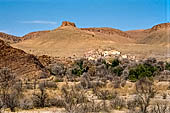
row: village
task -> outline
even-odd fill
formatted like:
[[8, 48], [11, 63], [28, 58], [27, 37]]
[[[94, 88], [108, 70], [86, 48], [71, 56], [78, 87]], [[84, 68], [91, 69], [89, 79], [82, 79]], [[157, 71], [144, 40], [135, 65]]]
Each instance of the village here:
[[116, 50], [110, 49], [104, 49], [106, 50], [100, 49], [95, 49], [91, 50], [84, 54], [84, 58], [85, 58], [89, 60], [97, 60], [99, 58], [107, 59], [112, 58], [126, 59], [133, 60], [137, 60], [136, 57], [136, 56], [129, 55], [125, 54], [123, 54], [120, 52]]

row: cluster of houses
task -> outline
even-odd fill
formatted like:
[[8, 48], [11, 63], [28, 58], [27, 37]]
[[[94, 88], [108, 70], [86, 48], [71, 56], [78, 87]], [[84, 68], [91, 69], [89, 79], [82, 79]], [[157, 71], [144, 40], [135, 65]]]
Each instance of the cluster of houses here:
[[121, 52], [120, 52], [116, 50], [107, 50], [97, 49], [93, 49], [95, 50], [91, 50], [84, 54], [84, 58], [88, 59], [89, 60], [97, 60], [99, 58], [107, 58], [114, 57], [118, 56], [125, 59], [126, 58], [133, 60], [135, 60], [136, 57], [134, 56], [126, 55], [122, 55]]

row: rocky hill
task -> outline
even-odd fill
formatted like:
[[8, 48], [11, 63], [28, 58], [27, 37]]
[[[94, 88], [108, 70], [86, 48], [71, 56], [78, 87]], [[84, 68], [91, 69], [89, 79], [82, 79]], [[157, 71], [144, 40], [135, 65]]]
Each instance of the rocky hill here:
[[81, 28], [81, 30], [86, 30], [91, 32], [105, 34], [112, 35], [116, 34], [124, 37], [131, 38], [129, 37], [131, 36], [126, 33], [120, 30], [112, 28], [108, 28], [105, 27], [101, 28]]
[[145, 30], [144, 32], [145, 32], [148, 34], [144, 36], [142, 40], [139, 41], [139, 43], [146, 44], [150, 44], [165, 45], [169, 45], [170, 43], [170, 23], [162, 23], [164, 24], [159, 24], [154, 26], [150, 29]]
[[26, 78], [32, 78], [36, 77], [36, 78], [38, 77], [39, 78], [41, 73], [43, 72], [48, 73], [48, 72], [35, 56], [30, 54], [25, 53], [23, 50], [17, 49], [14, 48], [4, 42], [5, 41], [0, 40], [0, 68], [4, 67], [8, 67], [8, 68], [12, 69], [13, 72], [16, 73], [17, 77]]
[[4, 33], [0, 32], [0, 39], [1, 39], [9, 43], [16, 43], [21, 41], [22, 39], [23, 38], [11, 35]]
[[45, 33], [49, 33], [51, 31], [49, 30], [47, 31], [40, 31], [32, 32], [27, 34], [22, 37], [22, 41], [34, 38], [38, 37], [45, 34]]
[[76, 27], [76, 24], [72, 22], [67, 21], [63, 21], [61, 27], [68, 26]]
[[156, 25], [149, 29], [143, 30], [139, 30], [127, 31], [125, 32], [131, 36], [131, 38], [132, 38], [137, 41], [135, 42], [138, 44], [142, 44], [157, 45], [165, 45], [170, 44], [170, 23], [162, 23], [164, 24], [160, 24]]
[[93, 31], [90, 31], [86, 29], [80, 29], [76, 27], [75, 23], [64, 21], [61, 26], [56, 29], [49, 31], [36, 32], [28, 34], [28, 35], [24, 36], [29, 38], [28, 39], [18, 43], [11, 45], [17, 48], [22, 49], [28, 53], [32, 53], [38, 55], [60, 56], [64, 56], [83, 55], [87, 50], [88, 52], [91, 48], [92, 49], [103, 47], [103, 48], [111, 46], [116, 43], [124, 43], [128, 44], [133, 42], [133, 40], [127, 37], [130, 37], [125, 33], [119, 30], [108, 28], [99, 28], [102, 30], [101, 33], [95, 32], [97, 30]]
[[151, 32], [162, 30], [168, 30], [170, 27], [170, 23], [161, 23], [163, 24], [159, 24], [154, 26], [150, 29], [145, 30]]

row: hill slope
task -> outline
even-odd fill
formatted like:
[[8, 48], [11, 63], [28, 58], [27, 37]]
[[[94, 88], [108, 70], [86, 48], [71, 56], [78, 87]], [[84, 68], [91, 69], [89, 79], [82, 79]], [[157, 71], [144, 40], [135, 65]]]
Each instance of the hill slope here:
[[16, 73], [17, 77], [28, 78], [38, 77], [39, 74], [37, 73], [42, 72], [47, 72], [43, 65], [41, 64], [37, 58], [33, 55], [28, 54], [23, 51], [19, 49], [16, 49], [6, 44], [4, 41], [0, 40], [0, 68], [4, 67], [8, 67], [8, 68], [12, 69], [13, 72]]
[[16, 43], [21, 41], [22, 39], [23, 38], [11, 35], [4, 33], [0, 32], [0, 39], [5, 41], [9, 43]]
[[[124, 35], [120, 35], [120, 30], [113, 30], [117, 31], [111, 34], [105, 33], [99, 33], [94, 31], [90, 31], [85, 29], [80, 29], [76, 28], [75, 24], [74, 24], [67, 22], [63, 22], [61, 26], [61, 27], [58, 28], [54, 30], [42, 33], [39, 35], [30, 35], [30, 37], [34, 37], [16, 44], [13, 44], [13, 46], [24, 50], [31, 53], [38, 55], [44, 55], [42, 54], [53, 56], [71, 56], [75, 54], [79, 56], [84, 54], [84, 52], [89, 51], [87, 50], [103, 47], [105, 48], [117, 43], [124, 43], [129, 44], [127, 43], [131, 43], [134, 41], [132, 39], [128, 38], [128, 34], [127, 36], [125, 32]], [[103, 29], [110, 29], [108, 28], [100, 28]]]
[[164, 24], [159, 24], [154, 26], [150, 29], [142, 30], [126, 31], [127, 35], [128, 34], [135, 39], [137, 43], [141, 44], [160, 45], [165, 45], [170, 44], [170, 23], [162, 23]]

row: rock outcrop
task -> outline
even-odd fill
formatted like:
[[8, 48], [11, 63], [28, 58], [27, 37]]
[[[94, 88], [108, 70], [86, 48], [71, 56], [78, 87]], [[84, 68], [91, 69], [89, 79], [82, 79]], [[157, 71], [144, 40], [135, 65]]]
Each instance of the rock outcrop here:
[[25, 40], [39, 37], [40, 36], [45, 34], [46, 33], [50, 32], [50, 30], [46, 31], [42, 31], [32, 32], [27, 34], [22, 37], [22, 40]]
[[37, 78], [41, 77], [40, 76], [41, 71], [43, 74], [43, 72], [48, 73], [48, 72], [45, 68], [40, 62], [34, 55], [28, 54], [23, 51], [19, 49], [14, 48], [4, 42], [5, 41], [0, 40], [0, 68], [4, 67], [8, 67], [9, 68], [15, 73], [17, 77], [22, 78], [28, 78], [30, 79], [35, 77]]
[[144, 30], [147, 31], [152, 32], [152, 31], [165, 30], [170, 28], [170, 23], [161, 23], [163, 24], [159, 24], [154, 26], [150, 29]]
[[23, 38], [11, 35], [4, 33], [0, 32], [0, 38], [7, 42], [12, 43], [16, 43], [21, 41], [22, 39]]
[[116, 34], [121, 36], [129, 38], [131, 36], [126, 33], [120, 30], [111, 28], [107, 28], [103, 27], [104, 28], [81, 28], [81, 30], [86, 30], [92, 32], [105, 34], [112, 35]]
[[67, 21], [63, 21], [61, 27], [69, 26], [76, 27], [75, 23], [74, 23]]

